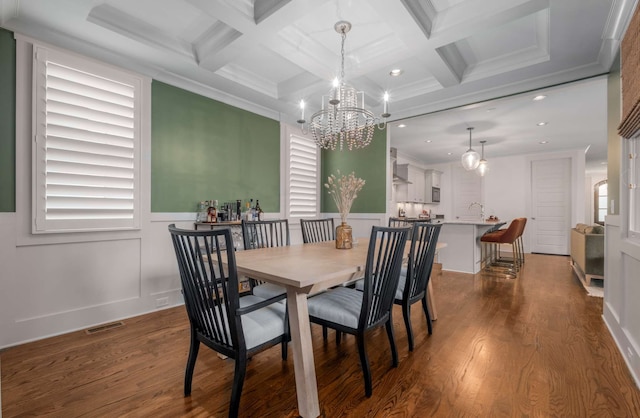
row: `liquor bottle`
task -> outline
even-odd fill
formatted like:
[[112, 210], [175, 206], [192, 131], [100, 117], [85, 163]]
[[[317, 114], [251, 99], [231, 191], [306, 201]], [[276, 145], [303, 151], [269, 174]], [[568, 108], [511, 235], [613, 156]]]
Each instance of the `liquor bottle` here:
[[251, 200], [247, 200], [247, 205], [246, 203], [247, 209], [244, 213], [244, 219], [248, 221], [253, 221], [253, 215], [251, 212], [251, 203], [253, 203], [253, 199], [249, 199]]
[[256, 206], [255, 208], [257, 219], [258, 220], [263, 220], [263, 212], [259, 204], [259, 200], [257, 198], [256, 202]]
[[253, 220], [253, 221], [257, 220], [257, 214], [255, 206], [253, 204], [253, 199], [250, 199], [251, 205], [251, 220]]

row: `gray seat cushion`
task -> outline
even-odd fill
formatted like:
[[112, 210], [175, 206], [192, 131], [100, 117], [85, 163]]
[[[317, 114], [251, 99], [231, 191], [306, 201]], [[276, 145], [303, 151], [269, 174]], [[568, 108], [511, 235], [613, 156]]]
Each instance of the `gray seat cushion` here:
[[363, 299], [363, 292], [354, 289], [343, 287], [337, 287], [315, 296], [308, 299], [308, 307], [309, 315], [320, 319], [353, 328], [357, 328]]
[[[402, 267], [401, 271], [398, 285], [395, 296], [395, 299], [402, 300], [403, 297], [403, 293], [406, 281], [407, 267]], [[356, 281], [355, 287], [357, 290], [362, 291], [364, 290], [364, 279]]]
[[[247, 349], [251, 349], [277, 337], [284, 334], [285, 330], [285, 308], [284, 304], [278, 303], [274, 303], [265, 307], [241, 316], [241, 318], [244, 334], [245, 342]], [[240, 307], [246, 307], [262, 301], [265, 299], [252, 295], [248, 295], [240, 298]], [[223, 309], [223, 316], [226, 321], [226, 313]]]
[[263, 283], [253, 288], [253, 295], [260, 297], [260, 298], [269, 299], [273, 297], [281, 295], [286, 293], [286, 289], [282, 286], [276, 284], [270, 283]]
[[241, 320], [243, 327], [247, 349], [251, 349], [279, 336], [283, 335], [285, 331], [285, 305], [281, 303], [273, 303], [273, 304], [242, 316]]

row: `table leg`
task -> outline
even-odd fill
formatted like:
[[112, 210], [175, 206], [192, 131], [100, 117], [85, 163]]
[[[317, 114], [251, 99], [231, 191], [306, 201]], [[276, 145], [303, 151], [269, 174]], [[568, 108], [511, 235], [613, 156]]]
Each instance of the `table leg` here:
[[314, 359], [307, 303], [307, 295], [304, 293], [300, 293], [293, 288], [287, 288], [287, 302], [289, 317], [294, 366], [299, 415], [305, 418], [315, 418], [320, 415]]
[[432, 320], [437, 320], [437, 311], [435, 303], [433, 296], [432, 282], [430, 279], [427, 286], [427, 298], [430, 315]]

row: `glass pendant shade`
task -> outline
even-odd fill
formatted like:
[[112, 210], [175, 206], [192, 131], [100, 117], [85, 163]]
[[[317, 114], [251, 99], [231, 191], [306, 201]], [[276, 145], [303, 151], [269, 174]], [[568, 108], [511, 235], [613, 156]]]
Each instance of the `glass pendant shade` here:
[[467, 171], [474, 170], [478, 167], [480, 160], [480, 156], [477, 152], [472, 149], [471, 131], [475, 128], [471, 127], [466, 129], [470, 130], [469, 131], [469, 149], [462, 155], [461, 160], [462, 165]]
[[488, 170], [488, 165], [487, 160], [483, 159], [481, 159], [477, 168], [477, 171], [480, 176], [484, 176]]
[[488, 170], [488, 163], [486, 159], [484, 157], [484, 145], [486, 142], [486, 140], [482, 140], [484, 141], [480, 141], [482, 145], [481, 158], [478, 165], [477, 169], [477, 173], [481, 176], [484, 176]]
[[468, 171], [476, 169], [478, 167], [480, 160], [480, 156], [477, 152], [470, 148], [468, 151], [463, 154], [461, 159], [463, 167]]

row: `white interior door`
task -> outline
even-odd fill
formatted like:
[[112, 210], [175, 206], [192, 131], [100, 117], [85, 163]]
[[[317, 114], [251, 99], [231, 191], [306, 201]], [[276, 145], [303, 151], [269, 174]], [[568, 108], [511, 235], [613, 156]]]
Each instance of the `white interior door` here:
[[532, 215], [527, 225], [531, 224], [531, 236], [532, 252], [549, 254], [568, 255], [571, 207], [571, 160], [567, 158], [532, 161], [531, 171], [532, 177]]
[[455, 193], [453, 195], [453, 214], [454, 220], [471, 221], [480, 221], [480, 208], [476, 206], [470, 209], [469, 206], [474, 202], [482, 203], [482, 177], [476, 174], [475, 170], [467, 171], [458, 164], [453, 167], [453, 185], [452, 189]]

